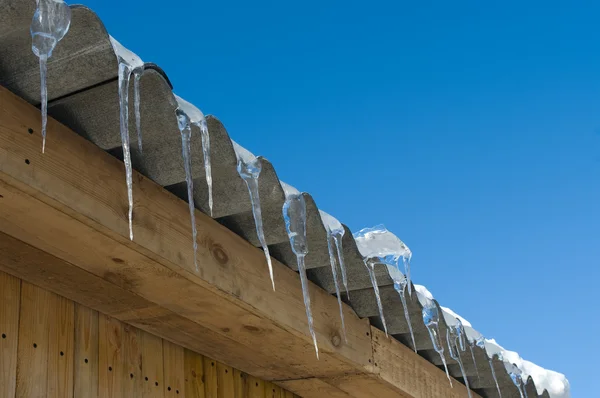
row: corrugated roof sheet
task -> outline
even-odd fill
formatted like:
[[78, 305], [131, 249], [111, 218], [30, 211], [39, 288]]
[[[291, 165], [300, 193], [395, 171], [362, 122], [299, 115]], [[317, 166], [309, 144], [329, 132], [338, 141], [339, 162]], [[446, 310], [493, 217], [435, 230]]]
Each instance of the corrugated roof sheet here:
[[[49, 115], [118, 158], [121, 153], [117, 72], [118, 66], [107, 32], [102, 22], [94, 12], [83, 6], [72, 6], [72, 23], [70, 31], [57, 47], [48, 64]], [[141, 115], [144, 145], [143, 156], [137, 151], [133, 110], [129, 118], [134, 168], [183, 199], [187, 198], [181, 148], [181, 140], [175, 115], [177, 103], [167, 76], [157, 65], [147, 63], [141, 80]], [[39, 105], [40, 91], [38, 59], [32, 54], [29, 27], [36, 2], [19, 0], [0, 0], [0, 83], [34, 105]], [[236, 156], [228, 133], [222, 123], [215, 116], [208, 116], [207, 121], [210, 133], [214, 200], [213, 218], [254, 245], [259, 246], [247, 188], [236, 171]], [[259, 190], [263, 211], [265, 236], [272, 256], [292, 268], [296, 268], [296, 258], [290, 247], [281, 211], [285, 196], [274, 167], [268, 160], [262, 159], [262, 171], [259, 181]], [[344, 292], [343, 299], [362, 317], [368, 317], [375, 326], [382, 327], [370, 279], [351, 233], [344, 225], [343, 249], [348, 273], [350, 301]], [[330, 267], [326, 232], [316, 203], [309, 194], [304, 194], [307, 204], [309, 253], [306, 259], [309, 279], [333, 295], [335, 290]], [[376, 272], [389, 332], [392, 336], [410, 347], [410, 336], [400, 299], [384, 266], [377, 266]], [[474, 367], [469, 351], [461, 353], [471, 387], [485, 398], [498, 396], [485, 351], [475, 346], [478, 369]], [[439, 366], [443, 364], [434, 350], [421, 316], [422, 308], [414, 294], [407, 299], [419, 355]], [[195, 206], [208, 215], [208, 201], [202, 154], [201, 141], [197, 138], [192, 143]], [[500, 360], [492, 359], [503, 398], [520, 396]], [[445, 351], [451, 375], [461, 381], [462, 376], [458, 365]], [[531, 378], [526, 387], [529, 398], [539, 396]], [[445, 336], [447, 325], [441, 320], [441, 334]], [[265, 279], [269, 275], [265, 266]], [[550, 397], [545, 391], [542, 397]]]

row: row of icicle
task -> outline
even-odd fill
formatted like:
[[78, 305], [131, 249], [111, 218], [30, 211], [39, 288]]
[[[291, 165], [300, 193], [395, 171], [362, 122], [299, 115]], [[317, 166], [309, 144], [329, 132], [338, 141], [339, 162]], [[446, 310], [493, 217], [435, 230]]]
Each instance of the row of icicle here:
[[[412, 254], [405, 244], [382, 226], [362, 230], [354, 235], [373, 286], [380, 315], [387, 335], [387, 328], [374, 267], [379, 263], [388, 267], [388, 272], [401, 299], [406, 320], [409, 326], [413, 348], [417, 351], [405, 295], [406, 290], [411, 297], [410, 262]], [[133, 212], [132, 173], [129, 136], [129, 87], [132, 74], [134, 79], [134, 109], [138, 149], [142, 153], [142, 135], [140, 109], [140, 82], [144, 67], [143, 61], [111, 37], [111, 42], [118, 60], [118, 84], [120, 108], [120, 130], [126, 175], [128, 203], [129, 238], [133, 240], [132, 216]], [[46, 80], [47, 62], [57, 44], [68, 32], [71, 20], [71, 10], [65, 2], [60, 0], [38, 0], [31, 26], [32, 48], [40, 63], [43, 152], [45, 152], [47, 116], [47, 87]], [[203, 113], [191, 104], [176, 96], [178, 104], [176, 115], [182, 141], [182, 154], [186, 178], [189, 208], [192, 226], [194, 261], [197, 270], [197, 244], [191, 152], [192, 127], [196, 126], [200, 130], [211, 217], [213, 208], [209, 131]], [[305, 261], [308, 250], [306, 231], [306, 203], [303, 194], [286, 184], [281, 183], [285, 194], [285, 202], [282, 210], [289, 241], [297, 259], [309, 328], [318, 359], [319, 354], [311, 309]], [[261, 160], [234, 143], [238, 162], [237, 171], [247, 185], [258, 239], [263, 249], [267, 263], [273, 289], [275, 290], [272, 262], [264, 234], [258, 186], [258, 181], [262, 168]], [[348, 281], [344, 261], [342, 242], [345, 230], [341, 223], [325, 212], [319, 212], [326, 230], [331, 269], [338, 301], [344, 340], [346, 334], [337, 268], [341, 271], [341, 278], [349, 299]], [[468, 342], [461, 322], [457, 318], [458, 324], [448, 328], [446, 338], [450, 356], [459, 363], [470, 397], [471, 393], [459, 351], [465, 351], [468, 344], [475, 367], [474, 344], [485, 349], [483, 337], [474, 342]], [[438, 325], [440, 320], [437, 306], [433, 300], [425, 298], [422, 315], [435, 350], [439, 353], [451, 384]], [[506, 363], [505, 367], [523, 398], [527, 396], [520, 370], [516, 366]], [[491, 358], [490, 366], [498, 391], [501, 395]], [[403, 274], [400, 267], [403, 263]]]

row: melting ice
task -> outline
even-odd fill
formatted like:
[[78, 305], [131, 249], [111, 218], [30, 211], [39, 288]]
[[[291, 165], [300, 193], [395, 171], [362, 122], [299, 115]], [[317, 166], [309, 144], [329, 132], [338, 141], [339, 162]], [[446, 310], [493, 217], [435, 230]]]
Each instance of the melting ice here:
[[[500, 398], [502, 398], [502, 394], [500, 389], [495, 371], [493, 364], [493, 354], [491, 355], [490, 356], [488, 352], [489, 363], [491, 372]], [[476, 342], [477, 346], [487, 351], [485, 342], [487, 341], [485, 339], [482, 335]]]
[[[336, 263], [339, 264], [341, 271], [344, 284], [347, 292], [349, 291], [347, 283], [342, 244], [342, 239], [345, 233], [345, 231], [341, 223], [336, 219], [324, 211], [320, 210], [320, 215], [327, 232], [327, 238], [328, 248], [333, 279], [339, 306], [343, 334], [345, 341], [347, 341], [341, 296], [339, 287]], [[335, 253], [333, 246], [337, 247]]]
[[460, 354], [459, 349], [462, 351], [465, 351], [465, 341], [466, 341], [464, 329], [461, 322], [458, 318], [455, 318], [456, 322], [453, 326], [448, 325], [447, 333], [446, 338], [450, 357], [454, 359], [459, 364], [461, 371], [467, 390], [469, 397], [473, 397], [470, 388], [469, 383]]
[[37, 0], [37, 7], [34, 13], [30, 28], [30, 32], [32, 37], [32, 50], [39, 59], [40, 68], [41, 90], [42, 132], [43, 142], [42, 153], [45, 149], [47, 118], [47, 62], [57, 44], [67, 33], [69, 29], [71, 20], [71, 10], [67, 4], [61, 0]]
[[[111, 43], [119, 64], [118, 79], [120, 110], [120, 130], [126, 174], [126, 181], [128, 196], [129, 209], [128, 214], [130, 239], [133, 240], [133, 222], [132, 224], [133, 208], [132, 175], [132, 168], [130, 150], [129, 127], [129, 87], [130, 77], [134, 70], [139, 69], [143, 69], [144, 65], [143, 61], [136, 55], [124, 47], [117, 41], [110, 36]], [[139, 93], [134, 93], [135, 96], [139, 96]]]
[[305, 200], [302, 193], [294, 193], [295, 189], [283, 188], [286, 193], [286, 199], [283, 208], [283, 215], [292, 250], [296, 254], [298, 269], [300, 276], [306, 313], [308, 321], [309, 331], [312, 337], [317, 357], [319, 357], [319, 353], [312, 315], [309, 290], [308, 285], [308, 279], [306, 273], [305, 257], [308, 252], [306, 230], [306, 221], [307, 213]]
[[422, 313], [424, 323], [427, 328], [435, 351], [439, 354], [444, 366], [446, 374], [451, 386], [452, 386], [452, 381], [449, 374], [446, 361], [444, 355], [444, 350], [439, 329], [439, 312], [437, 306], [433, 300], [433, 296], [425, 289], [429, 296], [419, 290], [420, 286], [414, 286], [417, 290], [417, 296], [423, 308]]
[[[407, 287], [411, 292], [411, 285], [409, 277], [410, 267], [410, 260], [412, 256], [412, 252], [400, 239], [390, 232], [382, 225], [371, 228], [366, 228], [354, 234], [358, 249], [365, 260], [373, 285], [376, 295], [380, 313], [387, 333], [387, 329], [380, 300], [374, 268], [375, 264], [382, 264], [386, 266], [389, 274], [394, 282], [394, 287], [400, 297], [403, 306], [405, 318], [408, 325], [414, 350], [417, 351], [414, 335], [405, 297], [405, 291]], [[400, 269], [400, 262], [402, 262], [407, 276], [405, 276]]]
[[256, 229], [258, 239], [263, 249], [266, 259], [272, 284], [273, 290], [275, 290], [273, 267], [269, 251], [264, 234], [261, 205], [260, 201], [258, 181], [262, 168], [261, 160], [232, 140], [237, 159], [237, 170], [239, 175], [245, 182], [249, 192]]
[[525, 390], [524, 385], [522, 378], [522, 372], [516, 365], [511, 363], [507, 361], [504, 361], [504, 365], [506, 370], [514, 384], [517, 388], [520, 394], [521, 398], [525, 398], [527, 394]]

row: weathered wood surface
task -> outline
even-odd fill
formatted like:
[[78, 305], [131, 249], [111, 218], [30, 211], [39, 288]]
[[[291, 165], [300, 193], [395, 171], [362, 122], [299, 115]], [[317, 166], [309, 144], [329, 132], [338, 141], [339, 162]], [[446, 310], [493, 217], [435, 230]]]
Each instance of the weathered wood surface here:
[[[1, 398], [58, 397], [94, 398], [103, 397], [119, 398], [148, 397], [224, 398], [249, 396], [233, 394], [236, 388], [234, 373], [238, 371], [228, 366], [105, 315], [0, 271], [0, 292], [3, 299], [0, 303], [0, 328], [5, 336], [0, 343], [0, 353], [3, 382], [0, 386]], [[204, 387], [203, 362], [210, 364], [214, 371], [210, 389]], [[270, 388], [261, 395], [253, 395], [260, 398], [273, 398], [273, 390], [281, 394], [279, 388], [269, 384]], [[193, 376], [196, 384], [188, 384], [189, 376]]]
[[[0, 269], [96, 310], [109, 317], [132, 325], [194, 351], [203, 353], [242, 371], [283, 386], [297, 386], [308, 398], [324, 384], [334, 394], [349, 394], [356, 397], [365, 396], [355, 384], [366, 385], [371, 394], [383, 397], [390, 391], [400, 394], [406, 391], [399, 378], [383, 377], [380, 369], [374, 366], [373, 347], [368, 320], [360, 320], [349, 307], [344, 306], [348, 341], [342, 340], [336, 299], [314, 285], [309, 285], [321, 357], [316, 360], [308, 330], [298, 274], [274, 260], [274, 269], [277, 291], [272, 291], [262, 252], [200, 212], [196, 213], [198, 233], [198, 272], [194, 266], [187, 204], [139, 174], [134, 173], [134, 242], [128, 240], [127, 201], [122, 163], [55, 121], [49, 120], [46, 153], [41, 155], [41, 139], [37, 130], [40, 123], [39, 111], [0, 87]], [[109, 346], [100, 349], [98, 358], [108, 360], [108, 355], [116, 355], [118, 374], [108, 375], [109, 370], [99, 367], [99, 392], [123, 390], [127, 372], [133, 364]], [[246, 376], [241, 394], [257, 394]], [[234, 394], [239, 394], [240, 386], [234, 375]], [[180, 389], [191, 388], [185, 379]], [[100, 321], [99, 334], [106, 333]], [[204, 382], [205, 391], [213, 387]]]

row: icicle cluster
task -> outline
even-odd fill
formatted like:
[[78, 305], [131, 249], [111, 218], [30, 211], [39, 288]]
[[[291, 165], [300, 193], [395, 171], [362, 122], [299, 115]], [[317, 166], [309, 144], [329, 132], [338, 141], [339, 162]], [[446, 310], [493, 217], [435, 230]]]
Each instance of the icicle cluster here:
[[256, 228], [257, 236], [264, 252], [268, 267], [273, 289], [275, 292], [275, 287], [272, 262], [270, 255], [268, 246], [265, 238], [263, 225], [261, 204], [259, 194], [259, 187], [258, 183], [260, 174], [262, 170], [262, 165], [261, 160], [232, 140], [237, 159], [237, 170], [239, 175], [245, 182], [248, 189], [251, 202], [252, 210]]
[[472, 397], [472, 395], [462, 359], [460, 355], [460, 351], [466, 351], [466, 340], [465, 331], [459, 318], [455, 318], [455, 324], [448, 327], [446, 338], [448, 346], [449, 355], [459, 364], [464, 381], [470, 398]]
[[47, 63], [54, 49], [58, 43], [67, 33], [69, 29], [71, 21], [71, 10], [67, 4], [61, 0], [37, 0], [37, 6], [31, 23], [30, 30], [32, 38], [32, 51], [39, 59], [41, 87], [42, 134], [43, 141], [42, 148], [42, 152], [45, 152], [46, 133], [47, 123], [47, 104], [48, 100], [47, 89]]
[[341, 223], [336, 219], [327, 213], [320, 210], [320, 215], [323, 223], [326, 229], [327, 235], [328, 250], [330, 259], [330, 263], [339, 307], [343, 335], [346, 342], [347, 340], [343, 311], [343, 307], [341, 297], [338, 278], [337, 268], [338, 264], [341, 271], [343, 284], [347, 293], [349, 292], [343, 252], [342, 241], [345, 231]]
[[[394, 282], [394, 288], [398, 293], [402, 303], [405, 317], [408, 324], [414, 351], [417, 351], [415, 340], [405, 295], [407, 289], [410, 297], [412, 291], [410, 279], [410, 261], [412, 257], [412, 253], [406, 244], [382, 225], [379, 225], [372, 228], [365, 228], [354, 234], [355, 241], [360, 252], [363, 257], [375, 292], [381, 319], [384, 325], [384, 329], [387, 335], [387, 327], [383, 313], [375, 271], [376, 264], [381, 264], [387, 267], [388, 273]], [[402, 273], [400, 263], [402, 263], [405, 274]]]

